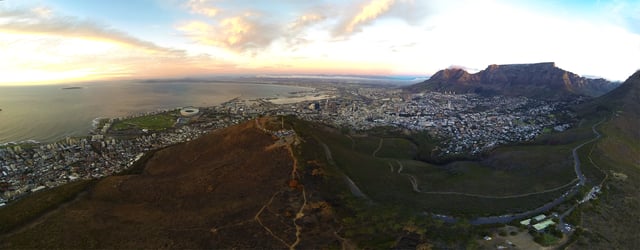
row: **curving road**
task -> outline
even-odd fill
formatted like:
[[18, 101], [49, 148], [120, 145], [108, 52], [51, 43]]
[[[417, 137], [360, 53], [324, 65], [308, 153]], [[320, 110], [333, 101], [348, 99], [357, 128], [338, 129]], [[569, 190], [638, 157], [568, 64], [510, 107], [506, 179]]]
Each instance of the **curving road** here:
[[592, 128], [593, 133], [597, 135], [592, 139], [579, 145], [572, 150], [572, 154], [574, 159], [574, 167], [576, 174], [580, 181], [579, 180], [580, 185], [584, 185], [585, 181], [586, 183], [586, 178], [582, 173], [580, 166], [581, 163], [577, 153], [577, 151], [585, 145], [594, 141], [598, 140], [601, 136], [601, 135], [595, 128], [599, 125], [605, 121], [605, 119], [604, 119], [599, 122], [593, 125]]
[[[580, 166], [581, 164], [577, 151], [585, 145], [599, 139], [602, 135], [595, 128], [606, 120], [604, 119], [592, 126], [592, 131], [596, 136], [592, 139], [577, 146], [571, 151], [574, 159], [574, 168], [579, 181], [579, 183], [561, 196], [550, 202], [538, 208], [528, 211], [516, 214], [510, 214], [498, 216], [480, 217], [471, 220], [470, 223], [474, 225], [488, 224], [503, 223], [508, 223], [514, 220], [521, 219], [540, 213], [544, 212], [565, 201], [567, 197], [570, 197], [576, 194], [581, 186], [586, 182], [586, 178], [582, 173]], [[454, 222], [457, 220], [453, 217], [440, 215], [436, 218], [443, 218], [444, 221], [449, 222]]]
[[[581, 170], [581, 163], [577, 151], [585, 145], [599, 139], [602, 135], [595, 128], [606, 120], [604, 118], [603, 120], [593, 125], [592, 130], [595, 135], [594, 138], [577, 146], [572, 149], [572, 155], [574, 159], [574, 168], [577, 178], [567, 184], [551, 189], [539, 192], [516, 195], [504, 196], [496, 196], [472, 194], [453, 192], [430, 192], [420, 191], [417, 187], [417, 182], [412, 176], [407, 174], [415, 192], [427, 194], [446, 195], [460, 195], [472, 197], [497, 199], [512, 198], [520, 198], [533, 195], [556, 191], [570, 186], [577, 181], [579, 182], [561, 196], [548, 203], [535, 209], [516, 214], [508, 214], [496, 216], [478, 217], [470, 220], [470, 224], [475, 225], [503, 223], [508, 223], [514, 220], [526, 218], [546, 211], [558, 205], [566, 200], [566, 198], [574, 195], [579, 191], [579, 186], [583, 186], [586, 182], [586, 178]], [[458, 220], [455, 217], [438, 214], [439, 215], [434, 215], [434, 217], [450, 223], [454, 223]], [[402, 164], [398, 162], [400, 166], [398, 173], [402, 171]]]
[[[470, 220], [470, 224], [474, 225], [508, 223], [514, 220], [522, 219], [528, 217], [547, 211], [552, 208], [565, 201], [567, 197], [570, 197], [576, 194], [581, 186], [585, 185], [586, 179], [581, 170], [581, 163], [577, 151], [585, 145], [595, 141], [601, 138], [601, 134], [595, 129], [606, 120], [604, 119], [593, 125], [592, 130], [595, 135], [592, 139], [577, 146], [572, 149], [572, 155], [574, 159], [574, 168], [577, 178], [569, 183], [562, 186], [540, 192], [517, 195], [505, 196], [495, 196], [471, 194], [452, 192], [425, 192], [418, 189], [417, 180], [410, 175], [406, 174], [412, 184], [414, 191], [427, 194], [456, 195], [462, 195], [483, 198], [495, 198], [499, 199], [506, 198], [515, 198], [555, 191], [570, 186], [577, 180], [579, 182], [561, 196], [542, 206], [522, 213], [483, 217], [478, 217]], [[346, 174], [345, 180], [354, 196], [369, 199]], [[332, 157], [331, 152], [328, 146], [319, 140], [318, 140], [324, 149], [328, 163], [335, 166], [335, 162]], [[449, 223], [455, 223], [457, 218], [446, 215], [438, 214], [433, 217]], [[396, 173], [401, 174], [404, 165], [398, 161], [399, 168]], [[378, 148], [373, 154], [374, 158], [382, 143], [382, 139]]]

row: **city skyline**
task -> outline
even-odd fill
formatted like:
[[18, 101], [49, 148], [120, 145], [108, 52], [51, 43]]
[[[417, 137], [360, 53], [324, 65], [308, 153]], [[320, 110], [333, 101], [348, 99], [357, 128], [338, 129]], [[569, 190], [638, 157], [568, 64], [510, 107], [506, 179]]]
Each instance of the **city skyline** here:
[[447, 67], [464, 67], [473, 72], [492, 64], [528, 63], [555, 61], [557, 66], [581, 75], [602, 77], [612, 80], [623, 80], [637, 69], [640, 56], [640, 29], [637, 25], [640, 1], [530, 1], [429, 1], [383, 0], [343, 2], [330, 0], [309, 2], [287, 1], [259, 2], [250, 1], [164, 0], [117, 1], [26, 1], [0, 0], [0, 75], [0, 85], [17, 85], [102, 80], [200, 76], [226, 74], [354, 74], [427, 76]]

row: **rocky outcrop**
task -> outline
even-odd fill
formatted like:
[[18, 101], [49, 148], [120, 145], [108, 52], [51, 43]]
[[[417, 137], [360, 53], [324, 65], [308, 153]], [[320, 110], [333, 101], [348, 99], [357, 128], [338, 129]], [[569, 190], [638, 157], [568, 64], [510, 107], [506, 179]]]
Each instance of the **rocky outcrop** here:
[[439, 71], [428, 80], [408, 87], [407, 90], [414, 92], [419, 92], [427, 90], [436, 91], [452, 91], [458, 93], [475, 93], [487, 95], [501, 94], [511, 96], [524, 96], [542, 99], [564, 99], [579, 96], [589, 96], [593, 97], [601, 95], [615, 88], [619, 84], [610, 82], [604, 79], [588, 79], [556, 67], [554, 62], [545, 63], [498, 65], [489, 65], [486, 69], [472, 75], [463, 69], [447, 69]]

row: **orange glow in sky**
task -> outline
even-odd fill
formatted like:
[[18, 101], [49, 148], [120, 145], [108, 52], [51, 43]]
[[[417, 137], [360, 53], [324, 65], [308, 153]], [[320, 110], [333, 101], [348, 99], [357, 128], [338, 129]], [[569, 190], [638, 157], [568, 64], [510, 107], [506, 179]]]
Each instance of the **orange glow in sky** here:
[[57, 0], [44, 2], [35, 0], [0, 1], [0, 85], [44, 84], [111, 79], [181, 77], [222, 74], [263, 74], [274, 73], [414, 75], [426, 76], [453, 65], [459, 65], [472, 69], [481, 69], [490, 64], [527, 63], [554, 61], [558, 66], [582, 75], [599, 76], [614, 80], [622, 80], [640, 67], [640, 29], [637, 25], [640, 3], [636, 1], [586, 1], [579, 3], [559, 3], [552, 1], [462, 0], [372, 0], [344, 1], [330, 0], [301, 2], [271, 1], [190, 0], [186, 1], [142, 0], [116, 2]]

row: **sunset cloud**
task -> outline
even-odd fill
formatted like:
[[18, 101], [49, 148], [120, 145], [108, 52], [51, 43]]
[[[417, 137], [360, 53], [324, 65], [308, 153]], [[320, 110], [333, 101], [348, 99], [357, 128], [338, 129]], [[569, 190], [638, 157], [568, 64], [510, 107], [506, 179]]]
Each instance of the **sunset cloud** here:
[[186, 4], [186, 5], [190, 10], [193, 13], [200, 14], [209, 17], [215, 17], [220, 11], [221, 10], [212, 6], [211, 1], [205, 0], [189, 0]]
[[356, 10], [349, 13], [343, 14], [340, 21], [333, 31], [333, 35], [340, 37], [348, 36], [361, 31], [366, 26], [372, 25], [376, 20], [387, 17], [405, 21], [406, 23], [415, 24], [425, 18], [429, 9], [424, 1], [402, 0], [371, 0], [363, 4], [359, 5], [354, 9]]
[[327, 17], [325, 15], [314, 13], [308, 13], [310, 14], [305, 14], [298, 17], [296, 20], [289, 24], [288, 28], [288, 32], [298, 33], [299, 32], [310, 26], [322, 21], [326, 20]]
[[190, 56], [184, 51], [161, 46], [129, 35], [123, 32], [95, 22], [74, 17], [57, 15], [49, 8], [39, 7], [28, 10], [0, 10], [0, 74], [4, 83], [32, 83], [55, 82], [63, 80], [83, 80], [162, 75], [181, 75], [211, 70], [229, 69], [235, 66], [231, 63], [217, 61], [208, 56]]
[[246, 13], [244, 15], [226, 18], [222, 19], [215, 24], [211, 24], [207, 22], [199, 21], [191, 21], [178, 25], [177, 29], [181, 31], [190, 38], [200, 43], [210, 45], [216, 46], [232, 50], [238, 52], [243, 52], [249, 50], [254, 50], [263, 48], [269, 45], [273, 40], [277, 38], [280, 32], [277, 27], [268, 23], [262, 22], [257, 18], [258, 14]]
[[182, 51], [162, 47], [150, 42], [136, 38], [125, 33], [97, 23], [88, 20], [84, 20], [69, 16], [58, 16], [54, 14], [52, 10], [44, 7], [39, 7], [29, 10], [19, 10], [9, 11], [0, 9], [0, 32], [6, 33], [27, 34], [36, 34], [67, 37], [80, 37], [85, 39], [102, 40], [114, 42], [136, 47], [156, 52], [173, 53], [182, 53]]
[[522, 63], [554, 61], [561, 67], [579, 74], [594, 75], [622, 81], [637, 68], [640, 49], [639, 2], [627, 0], [604, 1], [462, 0], [366, 0], [346, 1], [330, 0], [308, 1], [198, 0], [119, 1], [115, 3], [104, 1], [72, 1], [50, 0], [45, 7], [37, 1], [5, 1], [0, 2], [0, 82], [59, 81], [66, 79], [138, 78], [148, 76], [156, 77], [199, 74], [292, 72], [301, 73], [355, 73], [359, 72], [428, 75], [450, 65], [459, 65], [472, 68], [483, 68], [490, 64]]
[[396, 1], [394, 0], [373, 0], [362, 7], [358, 13], [338, 28], [337, 33], [342, 35], [346, 34], [350, 34], [356, 31], [359, 31], [361, 27], [370, 23], [378, 17], [387, 12]]

